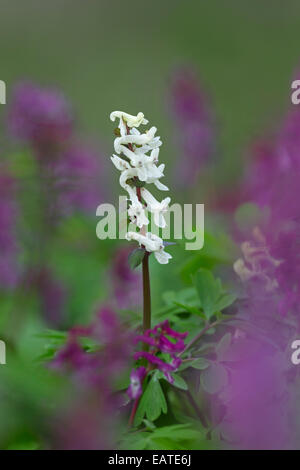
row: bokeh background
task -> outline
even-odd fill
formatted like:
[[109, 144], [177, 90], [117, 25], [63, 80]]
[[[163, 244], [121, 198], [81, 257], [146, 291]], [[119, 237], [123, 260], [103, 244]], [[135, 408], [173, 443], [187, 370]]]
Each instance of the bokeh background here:
[[[115, 109], [125, 109], [132, 112], [143, 110], [152, 124], [157, 126], [164, 143], [161, 158], [167, 165], [165, 182], [172, 187], [173, 202], [179, 197], [187, 202], [210, 203], [206, 190], [223, 194], [242, 173], [248, 150], [253, 140], [277, 123], [281, 115], [290, 105], [290, 80], [299, 63], [299, 42], [300, 6], [296, 0], [280, 1], [255, 0], [251, 2], [234, 0], [225, 2], [185, 1], [145, 2], [99, 1], [55, 0], [51, 2], [3, 0], [0, 22], [1, 30], [1, 77], [7, 84], [7, 106], [1, 109], [1, 128], [2, 156], [8, 147], [5, 119], [15, 84], [23, 80], [29, 80], [42, 86], [56, 87], [63, 92], [72, 105], [78, 127], [78, 133], [95, 144], [101, 155], [106, 176], [99, 183], [105, 190], [107, 202], [113, 201], [117, 190], [117, 175], [107, 162], [112, 151], [112, 126], [108, 114]], [[170, 83], [177, 68], [186, 65], [192, 67], [201, 88], [209, 98], [215, 121], [214, 135], [216, 149], [212, 157], [217, 165], [213, 177], [199, 179], [193, 190], [179, 191], [175, 184], [176, 161], [188, 159], [175, 139], [178, 128], [170, 111]], [[91, 290], [90, 274], [80, 278]], [[99, 252], [105, 249], [99, 241]]]
[[288, 105], [291, 73], [299, 63], [299, 4], [296, 0], [252, 1], [189, 1], [142, 2], [102, 1], [56, 0], [51, 2], [3, 0], [1, 4], [1, 78], [7, 82], [9, 93], [14, 82], [24, 78], [46, 85], [55, 85], [62, 89], [71, 100], [80, 118], [83, 131], [102, 139], [110, 151], [111, 125], [107, 117], [112, 109], [143, 110], [158, 126], [165, 142], [164, 158], [172, 163], [174, 149], [172, 145], [172, 130], [165, 106], [168, 79], [174, 67], [187, 62], [195, 67], [206, 89], [211, 94], [220, 128], [221, 152], [220, 159], [220, 174], [227, 179], [236, 176], [241, 169], [245, 147], [248, 141]]
[[[64, 330], [76, 324], [87, 324], [92, 318], [99, 305], [110, 301], [117, 294], [123, 301], [127, 291], [139, 290], [140, 274], [129, 275], [121, 270], [126, 258], [119, 250], [125, 242], [111, 240], [101, 241], [96, 238], [96, 206], [102, 202], [116, 203], [120, 191], [117, 173], [109, 158], [113, 149], [113, 125], [109, 119], [110, 112], [119, 109], [134, 114], [142, 110], [152, 125], [157, 126], [163, 142], [160, 159], [166, 166], [164, 183], [168, 184], [173, 202], [205, 203], [207, 225], [217, 236], [220, 225], [225, 234], [216, 249], [213, 238], [208, 238], [207, 252], [195, 259], [195, 254], [186, 252], [181, 248], [169, 248], [175, 260], [163, 269], [151, 259], [153, 311], [160, 311], [163, 291], [177, 289], [190, 283], [189, 274], [200, 266], [212, 267], [218, 255], [231, 268], [235, 249], [227, 238], [227, 222], [220, 208], [227, 209], [242, 176], [252, 143], [269, 130], [275, 129], [282, 115], [291, 108], [290, 95], [291, 81], [300, 64], [299, 34], [300, 28], [300, 3], [296, 0], [228, 0], [224, 2], [215, 0], [157, 1], [62, 0], [42, 1], [1, 0], [0, 78], [7, 84], [7, 104], [0, 108], [0, 148], [1, 168], [7, 167], [16, 180], [19, 217], [16, 224], [17, 240], [17, 263], [22, 276], [21, 289], [1, 289], [0, 337], [6, 340], [10, 351], [17, 347], [21, 356], [32, 359], [42, 353], [42, 347], [36, 335], [45, 328]], [[8, 122], [16, 85], [27, 80], [38, 86], [59, 89], [71, 106], [76, 128], [76, 139], [89, 143], [102, 171], [84, 175], [80, 184], [99, 187], [99, 201], [81, 212], [76, 210], [62, 220], [54, 230], [49, 219], [40, 232], [40, 189], [36, 177], [36, 163], [28, 145], [12, 136]], [[182, 177], [179, 169], [193, 165], [178, 138], [185, 125], [176, 114], [176, 89], [173, 84], [181, 71], [188, 71], [196, 88], [195, 97], [204, 97], [214, 142], [202, 173], [200, 165], [190, 182]], [[31, 265], [39, 262], [36, 238], [37, 233], [42, 246], [42, 257], [52, 277], [43, 278], [35, 289], [28, 288], [24, 278], [30, 281]], [[139, 323], [141, 298], [126, 299], [134, 305], [135, 324]], [[16, 379], [11, 375], [13, 385], [24, 379], [16, 366]], [[0, 431], [6, 440], [7, 435], [3, 425]], [[128, 282], [125, 294], [122, 289], [123, 282]], [[33, 395], [40, 392], [29, 387]], [[27, 414], [31, 411], [20, 403]], [[133, 306], [125, 303], [125, 310]], [[12, 405], [12, 416], [17, 415]], [[8, 422], [12, 417], [7, 410]]]

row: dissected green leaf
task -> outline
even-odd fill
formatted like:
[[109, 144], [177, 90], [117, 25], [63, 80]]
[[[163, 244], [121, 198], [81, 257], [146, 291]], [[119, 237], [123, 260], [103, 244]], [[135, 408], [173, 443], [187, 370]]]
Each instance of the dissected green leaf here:
[[155, 421], [161, 414], [167, 412], [167, 403], [165, 399], [164, 394], [156, 374], [154, 374], [150, 380], [141, 398], [136, 414], [134, 422], [135, 425], [139, 425], [142, 421], [146, 414], [147, 419], [151, 421]]
[[201, 269], [195, 274], [194, 281], [195, 285], [200, 299], [203, 310], [208, 320], [212, 316], [217, 309], [215, 307], [220, 296], [222, 291], [222, 287], [220, 281], [214, 278], [213, 274], [209, 271], [205, 269]]
[[205, 440], [206, 431], [198, 426], [194, 426], [189, 423], [184, 424], [176, 424], [153, 429], [152, 432], [146, 432], [132, 433], [126, 436], [125, 437], [121, 444], [121, 449], [132, 450], [140, 450], [144, 449], [151, 450], [186, 450], [202, 448], [212, 448], [212, 443]]

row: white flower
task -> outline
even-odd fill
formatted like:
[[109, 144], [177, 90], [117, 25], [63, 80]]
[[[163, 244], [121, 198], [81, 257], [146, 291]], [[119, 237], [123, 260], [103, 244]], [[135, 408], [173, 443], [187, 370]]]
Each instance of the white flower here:
[[132, 232], [128, 232], [125, 238], [129, 241], [133, 240], [138, 242], [140, 246], [143, 246], [147, 252], [153, 252], [155, 257], [160, 264], [168, 264], [168, 262], [172, 257], [170, 254], [164, 251], [164, 247], [162, 239], [156, 235], [149, 232], [144, 235], [140, 233]]
[[144, 119], [144, 114], [141, 112], [138, 113], [137, 116], [131, 115], [127, 113], [120, 111], [115, 111], [110, 114], [110, 117], [111, 121], [115, 121], [116, 117], [120, 119], [120, 121], [124, 120], [126, 123], [128, 127], [139, 127], [140, 124], [144, 124], [144, 125], [148, 124], [148, 120]]
[[149, 130], [142, 134], [138, 133], [123, 135], [121, 137], [117, 137], [114, 142], [114, 146], [116, 153], [120, 154], [124, 150], [124, 146], [127, 146], [128, 144], [142, 146], [147, 144], [150, 149], [157, 148], [155, 147], [159, 146], [160, 138], [154, 136], [157, 130], [156, 126], [149, 129]]
[[168, 264], [170, 258], [171, 260], [172, 258], [172, 256], [168, 253], [164, 251], [164, 248], [162, 248], [158, 251], [154, 252], [154, 255], [157, 261], [161, 264]]
[[143, 198], [147, 204], [147, 209], [154, 214], [154, 222], [157, 226], [162, 228], [166, 227], [166, 222], [163, 215], [165, 213], [168, 211], [168, 206], [170, 202], [170, 197], [168, 197], [164, 199], [160, 202], [156, 200], [153, 196], [147, 189], [143, 188], [141, 190], [141, 194]]
[[135, 168], [131, 168], [131, 167], [122, 172], [120, 176], [119, 182], [121, 186], [122, 187], [126, 190], [128, 191], [128, 187], [131, 187], [127, 184], [127, 180], [131, 179], [137, 176], [137, 171]]
[[123, 171], [127, 169], [130, 169], [130, 166], [128, 162], [121, 158], [116, 155], [113, 155], [111, 158], [112, 161], [114, 165], [119, 171]]
[[168, 187], [163, 184], [158, 180], [154, 180], [156, 181], [153, 181], [154, 185], [160, 190], [164, 191], [168, 191], [169, 189]]
[[132, 223], [136, 224], [140, 229], [144, 226], [149, 224], [149, 221], [145, 213], [143, 205], [137, 200], [133, 202], [132, 203], [128, 210], [128, 214]]
[[153, 243], [155, 243], [158, 248], [158, 249], [154, 251], [154, 255], [157, 261], [161, 264], [168, 264], [169, 259], [172, 259], [172, 256], [168, 253], [164, 251], [164, 247], [163, 240], [159, 237], [156, 235], [151, 233], [151, 232], [147, 232], [149, 233], [146, 233], [146, 238], [148, 238]]
[[[149, 223], [146, 210], [143, 201], [147, 204], [147, 208], [154, 216], [154, 223], [159, 227], [163, 228], [167, 225], [163, 214], [168, 211], [168, 206], [170, 202], [170, 198], [165, 198], [160, 202], [156, 200], [148, 190], [143, 187], [147, 183], [155, 185], [159, 190], [166, 191], [169, 189], [159, 181], [164, 175], [165, 164], [158, 165], [160, 147], [162, 143], [159, 136], [155, 136], [157, 131], [156, 127], [152, 127], [147, 131], [142, 133], [136, 128], [143, 124], [149, 123], [144, 117], [143, 113], [139, 113], [135, 116], [120, 111], [116, 111], [111, 113], [110, 117], [113, 122], [117, 117], [119, 120], [120, 137], [116, 137], [114, 143], [115, 154], [111, 157], [112, 162], [117, 169], [121, 172], [119, 181], [122, 188], [126, 190], [128, 194], [130, 202], [128, 210], [128, 215], [132, 223], [136, 225], [140, 230], [139, 232], [129, 232], [125, 235], [127, 240], [135, 240], [149, 253], [153, 252], [158, 262], [166, 265], [172, 256], [164, 251], [164, 244], [162, 239], [156, 235], [149, 232], [145, 235], [145, 228]], [[135, 185], [139, 182], [143, 182], [143, 185]]]

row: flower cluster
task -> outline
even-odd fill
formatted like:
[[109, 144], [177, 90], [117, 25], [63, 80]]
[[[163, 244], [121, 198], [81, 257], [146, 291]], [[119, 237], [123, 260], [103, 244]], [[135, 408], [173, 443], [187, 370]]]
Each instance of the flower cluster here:
[[263, 283], [265, 290], [271, 292], [278, 287], [278, 283], [276, 279], [276, 269], [280, 266], [283, 261], [275, 258], [270, 254], [270, 249], [266, 242], [265, 237], [259, 228], [255, 227], [253, 230], [253, 240], [245, 241], [241, 244], [241, 250], [244, 258], [239, 258], [234, 264], [234, 269], [235, 271], [243, 282], [254, 280], [258, 280]]
[[[142, 393], [142, 387], [143, 381], [148, 372], [153, 369], [157, 369], [161, 371], [169, 382], [173, 384], [174, 380], [171, 373], [176, 371], [182, 362], [178, 354], [182, 352], [185, 348], [184, 341], [188, 333], [181, 333], [177, 332], [170, 327], [168, 320], [167, 320], [148, 330], [142, 335], [136, 336], [136, 343], [141, 342], [150, 346], [148, 351], [139, 351], [134, 354], [134, 359], [137, 360], [143, 359], [147, 361], [148, 365], [147, 370], [145, 367], [141, 366], [131, 372], [131, 382], [127, 392], [130, 398], [138, 398]], [[159, 357], [161, 354], [169, 356], [171, 360], [167, 362]]]
[[16, 86], [13, 95], [12, 103], [8, 115], [8, 128], [11, 135], [28, 144], [32, 149], [37, 162], [37, 170], [44, 193], [51, 193], [47, 199], [49, 206], [44, 208], [44, 212], [52, 217], [51, 223], [55, 222], [58, 217], [79, 210], [87, 212], [95, 209], [101, 199], [101, 194], [99, 190], [99, 181], [102, 169], [99, 155], [84, 144], [78, 142], [71, 107], [66, 99], [59, 91], [40, 87], [30, 83], [24, 82]]
[[12, 135], [24, 141], [31, 142], [36, 149], [44, 148], [48, 145], [63, 143], [71, 136], [73, 129], [73, 116], [69, 105], [62, 94], [55, 90], [47, 89], [43, 89], [30, 83], [24, 82], [16, 86], [14, 92], [13, 101], [9, 113], [9, 129]]
[[135, 240], [149, 253], [153, 252], [158, 262], [162, 264], [167, 264], [172, 255], [165, 252], [163, 240], [158, 236], [150, 232], [146, 232], [146, 227], [149, 223], [146, 210], [153, 214], [155, 225], [162, 228], [166, 226], [164, 215], [168, 210], [170, 200], [169, 196], [160, 202], [143, 186], [153, 183], [157, 189], [164, 191], [169, 189], [159, 181], [164, 175], [165, 164], [161, 164], [157, 166], [159, 153], [159, 148], [162, 143], [159, 136], [155, 136], [157, 130], [154, 126], [142, 134], [137, 128], [141, 125], [145, 125], [149, 122], [144, 118], [143, 112], [135, 116], [119, 111], [111, 112], [110, 119], [114, 121], [119, 118], [119, 124], [116, 132], [117, 136], [114, 142], [114, 149], [116, 153], [111, 158], [114, 165], [121, 172], [120, 179], [120, 186], [127, 191], [129, 197], [130, 205], [128, 211], [128, 215], [132, 224], [136, 225], [140, 232], [129, 231], [125, 236], [128, 241]]

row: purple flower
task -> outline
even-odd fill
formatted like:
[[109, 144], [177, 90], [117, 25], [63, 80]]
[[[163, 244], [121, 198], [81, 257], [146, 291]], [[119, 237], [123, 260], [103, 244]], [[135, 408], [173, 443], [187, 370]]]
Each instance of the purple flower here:
[[77, 141], [69, 104], [60, 92], [28, 83], [22, 83], [16, 87], [8, 119], [8, 125], [12, 135], [27, 142], [33, 150], [37, 161], [38, 178], [43, 185], [43, 195], [41, 199], [45, 206], [43, 210], [45, 217], [53, 227], [62, 216], [69, 215], [75, 211], [94, 212], [96, 208], [103, 199], [103, 193], [101, 189], [101, 178], [103, 178], [103, 167], [99, 153]]
[[14, 179], [9, 175], [7, 171], [2, 169], [0, 176], [0, 288], [11, 289], [15, 287], [19, 279], [19, 271], [17, 261], [17, 256], [18, 250], [16, 238], [17, 206], [16, 207], [15, 193], [16, 189]]
[[[177, 354], [183, 351], [185, 346], [183, 340], [187, 335], [189, 333], [180, 333], [170, 328], [168, 320], [161, 322], [152, 329], [146, 331], [143, 335], [139, 335], [135, 338], [135, 342], [142, 342], [150, 346], [149, 351], [139, 351], [134, 354], [134, 360], [145, 359], [147, 360], [151, 368], [155, 367], [164, 373], [165, 376], [170, 383], [175, 382], [170, 373], [177, 370], [181, 363], [181, 359]], [[170, 357], [169, 363], [159, 357], [158, 354], [168, 354]], [[172, 342], [169, 338], [173, 340]]]
[[8, 120], [9, 129], [12, 135], [31, 144], [40, 150], [50, 144], [52, 145], [61, 144], [69, 138], [72, 132], [73, 124], [73, 119], [69, 105], [61, 93], [55, 90], [40, 87], [31, 83], [26, 82], [18, 84], [14, 91], [11, 107]]
[[271, 210], [272, 224], [280, 224], [282, 220], [292, 219], [300, 216], [300, 210], [298, 202], [300, 191], [298, 183], [300, 174], [300, 157], [299, 153], [300, 143], [300, 112], [294, 105], [294, 109], [288, 113], [281, 126], [274, 136], [267, 138], [255, 145], [250, 155], [251, 159], [245, 173], [244, 190], [244, 199], [253, 201], [262, 207], [267, 205]]
[[[230, 381], [219, 397], [225, 408], [225, 414], [221, 423], [218, 427], [230, 444], [242, 449], [283, 449], [293, 447], [293, 434], [294, 432], [290, 413], [292, 401], [292, 390], [286, 380], [286, 375], [289, 365], [284, 355], [271, 346], [269, 342], [260, 339], [248, 338], [233, 343], [232, 350], [226, 351], [230, 356], [231, 366]], [[216, 407], [217, 401], [215, 397], [212, 401], [212, 409]], [[274, 339], [270, 328], [271, 338]]]
[[73, 142], [68, 149], [61, 154], [59, 159], [55, 164], [53, 171], [55, 182], [55, 189], [58, 193], [57, 202], [57, 210], [66, 216], [75, 211], [94, 212], [103, 198], [103, 194], [100, 181], [103, 176], [103, 169], [101, 163], [101, 155], [92, 149], [77, 142]]
[[242, 200], [254, 202], [260, 207], [268, 209], [269, 216], [264, 218], [261, 229], [266, 240], [266, 244], [272, 257], [280, 261], [275, 268], [265, 267], [264, 271], [276, 287], [273, 292], [278, 301], [274, 310], [284, 316], [289, 315], [298, 316], [297, 305], [300, 299], [300, 288], [299, 284], [300, 268], [300, 254], [299, 250], [300, 230], [300, 207], [299, 203], [300, 193], [299, 181], [300, 177], [300, 111], [294, 105], [284, 118], [282, 123], [272, 137], [267, 137], [253, 147], [243, 183], [243, 191]]
[[[51, 363], [52, 367], [57, 369], [64, 374], [69, 374], [72, 380], [72, 392], [68, 394], [67, 401], [58, 412], [53, 428], [53, 440], [56, 448], [69, 449], [99, 449], [114, 448], [113, 440], [120, 427], [117, 423], [122, 405], [120, 395], [115, 393], [115, 382], [123, 372], [127, 370], [128, 365], [132, 352], [132, 340], [130, 332], [124, 328], [114, 311], [107, 307], [100, 309], [95, 319], [90, 325], [73, 327], [69, 332], [66, 344], [59, 350]], [[89, 338], [89, 344], [93, 344], [92, 349], [83, 346], [83, 338]], [[143, 368], [138, 368], [138, 376], [142, 381]]]
[[174, 118], [178, 128], [178, 146], [182, 148], [183, 155], [180, 156], [180, 160], [175, 173], [179, 175], [181, 184], [194, 183], [199, 172], [203, 166], [214, 153], [214, 142], [213, 119], [211, 109], [207, 98], [201, 88], [195, 74], [191, 68], [186, 67], [176, 70], [172, 78], [170, 103]]
[[135, 369], [133, 369], [130, 376], [130, 385], [127, 391], [127, 393], [130, 399], [136, 399], [140, 397], [142, 393], [142, 387], [143, 381], [146, 375], [146, 368], [142, 366]]
[[60, 350], [59, 350], [51, 364], [51, 367], [58, 368], [66, 367], [77, 370], [77, 372], [83, 367], [87, 365], [87, 356], [80, 344], [78, 340], [77, 335], [70, 334], [67, 341], [66, 345]]
[[134, 360], [138, 360], [142, 358], [146, 359], [149, 363], [153, 365], [163, 373], [167, 379], [171, 384], [175, 381], [174, 380], [170, 373], [176, 371], [180, 365], [181, 363], [181, 359], [177, 357], [178, 358], [173, 358], [173, 360], [169, 363], [166, 362], [162, 360], [158, 357], [152, 353], [151, 353], [144, 351], [139, 351], [141, 352], [136, 352], [134, 355]]
[[[114, 311], [106, 307], [100, 310], [95, 319], [91, 324], [85, 327], [74, 327], [69, 331], [67, 343], [56, 355], [52, 363], [53, 365], [63, 369], [65, 365], [72, 365], [71, 370], [75, 378], [81, 380], [84, 378], [85, 383], [97, 388], [104, 383], [112, 383], [117, 378], [121, 371], [127, 367], [132, 351], [132, 342], [131, 333], [125, 330]], [[86, 352], [80, 342], [80, 337], [88, 337], [93, 340], [99, 345], [94, 352]]]
[[[184, 350], [184, 344], [183, 340], [187, 335], [189, 333], [179, 333], [170, 328], [168, 320], [167, 320], [157, 325], [151, 330], [147, 330], [144, 335], [137, 336], [136, 341], [140, 341], [145, 343], [159, 350], [164, 353], [172, 354], [180, 352]], [[168, 336], [171, 338], [177, 341], [171, 341], [166, 337]]]
[[38, 286], [38, 290], [40, 295], [44, 317], [49, 325], [58, 327], [57, 326], [61, 324], [63, 319], [63, 313], [65, 301], [66, 293], [62, 283], [55, 279], [49, 270], [43, 269], [39, 277]]

